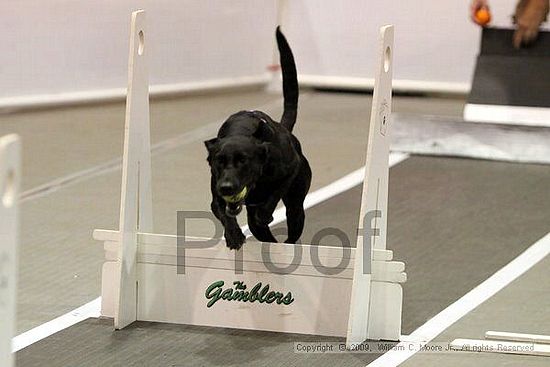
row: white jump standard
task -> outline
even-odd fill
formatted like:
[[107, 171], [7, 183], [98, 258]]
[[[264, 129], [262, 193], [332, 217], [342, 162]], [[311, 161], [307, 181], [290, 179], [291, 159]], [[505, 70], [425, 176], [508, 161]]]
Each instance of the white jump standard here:
[[[386, 247], [389, 141], [391, 98], [393, 27], [387, 26], [381, 29], [381, 55], [376, 78], [360, 217], [371, 218], [357, 239], [357, 248], [344, 249], [340, 246], [322, 246], [278, 243], [274, 244], [250, 241], [238, 252], [228, 250], [222, 240], [212, 248], [193, 248], [197, 241], [209, 240], [191, 237], [179, 238], [174, 235], [154, 234], [152, 227], [151, 163], [147, 72], [146, 59], [148, 50], [144, 11], [133, 12], [130, 42], [129, 81], [126, 115], [120, 218], [119, 231], [94, 230], [94, 238], [104, 242], [106, 258], [102, 272], [102, 316], [114, 318], [115, 329], [121, 329], [136, 320], [346, 337], [349, 347], [369, 339], [399, 340], [401, 332], [402, 284], [406, 279], [404, 263], [392, 261], [393, 254]], [[185, 274], [178, 274], [178, 244], [185, 246]], [[291, 266], [295, 270], [286, 273], [269, 270]], [[330, 273], [319, 271], [318, 262], [331, 269]], [[262, 252], [268, 251], [270, 262], [265, 264]], [[240, 259], [238, 265], [242, 272], [235, 273], [235, 258]]]
[[16, 300], [17, 278], [18, 250], [18, 210], [20, 174], [21, 173], [20, 142], [17, 135], [8, 135], [0, 139], [0, 366], [5, 367], [15, 366], [12, 351], [12, 338], [16, 329]]

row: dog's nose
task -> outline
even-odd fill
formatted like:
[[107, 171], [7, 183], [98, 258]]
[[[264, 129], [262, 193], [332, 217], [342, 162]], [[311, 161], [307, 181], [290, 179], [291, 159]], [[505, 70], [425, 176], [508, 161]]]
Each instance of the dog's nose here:
[[236, 185], [228, 181], [227, 181], [220, 183], [219, 188], [220, 194], [225, 195], [231, 195], [235, 193], [236, 189]]

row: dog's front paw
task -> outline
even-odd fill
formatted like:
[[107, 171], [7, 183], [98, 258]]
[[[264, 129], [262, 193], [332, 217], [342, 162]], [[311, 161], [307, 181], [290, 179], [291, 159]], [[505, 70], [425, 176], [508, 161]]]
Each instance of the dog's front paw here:
[[241, 228], [235, 228], [237, 229], [230, 230], [226, 230], [225, 233], [226, 244], [228, 248], [236, 250], [240, 249], [245, 242], [246, 238], [240, 229]]

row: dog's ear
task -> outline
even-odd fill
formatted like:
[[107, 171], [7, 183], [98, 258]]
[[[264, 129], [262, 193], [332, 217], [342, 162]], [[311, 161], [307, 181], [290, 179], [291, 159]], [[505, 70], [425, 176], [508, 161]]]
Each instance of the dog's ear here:
[[215, 138], [204, 141], [205, 146], [209, 153], [211, 153], [215, 148], [217, 145], [218, 139], [217, 137]]
[[261, 119], [255, 132], [253, 135], [256, 138], [262, 141], [269, 141], [273, 134], [273, 133], [270, 128], [269, 130], [268, 123], [263, 119]]
[[217, 146], [218, 140], [218, 138], [214, 138], [209, 140], [204, 141], [205, 146], [208, 152], [207, 160], [210, 165], [212, 162], [212, 157]]

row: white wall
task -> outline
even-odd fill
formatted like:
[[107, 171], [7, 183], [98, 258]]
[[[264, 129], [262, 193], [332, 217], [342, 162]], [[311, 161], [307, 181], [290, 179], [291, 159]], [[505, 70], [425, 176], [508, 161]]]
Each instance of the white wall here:
[[[214, 86], [220, 81], [265, 80], [266, 65], [272, 62], [273, 33], [277, 20], [277, 0], [0, 0], [0, 107], [27, 101], [41, 102], [53, 97], [63, 101], [75, 95], [77, 100], [83, 96], [112, 94], [123, 96], [126, 81], [130, 12], [141, 7], [147, 11], [149, 31], [150, 80], [153, 88], [167, 86], [166, 90], [177, 89], [197, 81], [201, 85], [212, 80]], [[395, 87], [404, 89], [468, 91], [479, 41], [479, 29], [468, 20], [468, 1], [400, 0], [280, 0], [284, 3], [281, 22], [295, 52], [299, 70], [303, 81], [364, 86], [371, 83], [375, 64], [379, 26], [390, 23], [395, 25]], [[492, 11], [497, 24], [509, 26], [515, 0], [492, 0]]]
[[126, 87], [130, 11], [142, 8], [147, 11], [150, 66], [150, 82], [156, 85], [264, 75], [272, 56], [272, 40], [274, 36], [276, 5], [275, 0], [241, 0], [235, 1], [213, 0], [152, 0], [146, 1], [114, 0], [1, 0], [0, 12], [0, 98], [100, 90]]
[[[470, 22], [468, 13], [469, 1], [399, 0], [349, 0], [345, 1], [287, 0], [285, 4], [284, 26], [291, 37], [303, 82], [365, 86], [372, 83], [378, 48], [378, 32], [380, 25], [395, 24], [394, 85], [401, 89], [468, 91], [477, 52], [479, 48], [480, 28]], [[514, 11], [515, 0], [492, 0], [491, 5], [495, 25], [511, 25], [510, 16]]]

